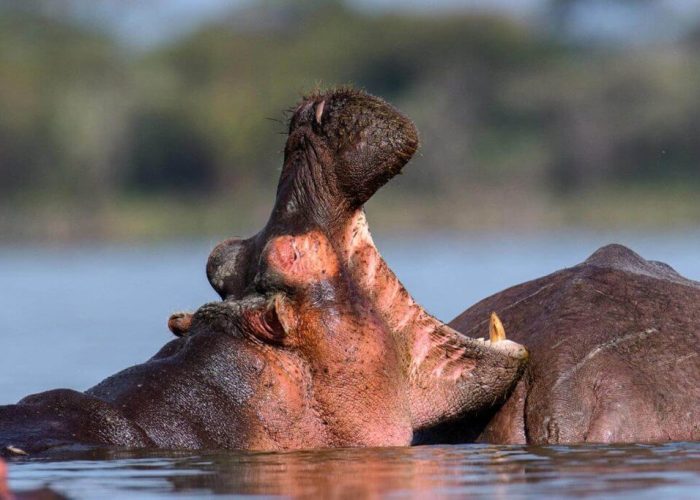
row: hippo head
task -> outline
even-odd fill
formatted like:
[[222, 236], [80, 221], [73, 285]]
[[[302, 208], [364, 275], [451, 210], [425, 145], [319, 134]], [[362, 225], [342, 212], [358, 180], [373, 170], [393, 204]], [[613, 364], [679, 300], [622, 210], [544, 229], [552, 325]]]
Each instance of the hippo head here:
[[[528, 351], [495, 332], [489, 340], [467, 338], [431, 316], [414, 301], [378, 253], [369, 233], [362, 206], [385, 182], [398, 173], [418, 148], [417, 132], [411, 121], [382, 100], [354, 90], [342, 89], [305, 97], [292, 116], [275, 206], [266, 227], [249, 239], [227, 239], [212, 251], [207, 266], [208, 279], [224, 300], [203, 306], [191, 317], [171, 317], [172, 330], [194, 343], [213, 336], [237, 340], [236, 385], [250, 389], [244, 405], [248, 420], [238, 429], [247, 437], [237, 445], [252, 448], [272, 448], [410, 444], [415, 432], [466, 414], [483, 412], [503, 401], [524, 367]], [[240, 364], [258, 367], [247, 370]]]
[[413, 430], [408, 392], [404, 390], [407, 373], [402, 353], [392, 334], [366, 298], [358, 294], [348, 279], [328, 238], [321, 232], [312, 231], [299, 235], [282, 235], [271, 239], [262, 251], [260, 271], [255, 280], [261, 289], [240, 299], [230, 299], [205, 305], [194, 314], [186, 341], [197, 342], [197, 336], [237, 338], [237, 362], [259, 367], [246, 373], [236, 369], [236, 376], [253, 376], [255, 380], [237, 380], [238, 387], [255, 387], [245, 401], [245, 423], [237, 432], [240, 445], [247, 448], [308, 448], [312, 447], [405, 445], [411, 442]]

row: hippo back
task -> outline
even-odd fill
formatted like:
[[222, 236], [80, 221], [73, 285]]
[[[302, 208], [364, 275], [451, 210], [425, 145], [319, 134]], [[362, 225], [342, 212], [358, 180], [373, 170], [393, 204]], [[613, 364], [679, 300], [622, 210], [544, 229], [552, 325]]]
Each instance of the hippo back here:
[[547, 443], [596, 442], [641, 442], [700, 439], [700, 283], [685, 279], [666, 264], [646, 260], [621, 245], [610, 245], [599, 250], [582, 264], [506, 290], [478, 303], [453, 320], [451, 326], [467, 335], [483, 329], [482, 320], [491, 310], [500, 314], [510, 338], [527, 346], [531, 355], [530, 366], [506, 404], [494, 415], [485, 420], [479, 439], [488, 442]]

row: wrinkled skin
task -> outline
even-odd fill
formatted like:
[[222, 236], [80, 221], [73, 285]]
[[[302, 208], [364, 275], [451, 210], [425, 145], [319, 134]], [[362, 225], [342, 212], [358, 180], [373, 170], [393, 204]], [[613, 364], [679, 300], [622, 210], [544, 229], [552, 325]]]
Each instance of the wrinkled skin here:
[[664, 263], [646, 261], [626, 247], [611, 245], [599, 250], [582, 264], [503, 291], [473, 306], [449, 324], [467, 335], [481, 327], [485, 313], [492, 310], [498, 311], [511, 338], [528, 346], [532, 360], [513, 394], [501, 408], [476, 420], [468, 417], [462, 421], [439, 426], [424, 434], [422, 440], [431, 442], [462, 442], [472, 440], [494, 443], [547, 444], [589, 442], [651, 442], [700, 440], [700, 283], [685, 279]]
[[268, 224], [252, 239], [229, 239], [214, 249], [207, 265], [208, 278], [223, 300], [202, 306], [194, 315], [178, 314], [170, 318], [169, 327], [178, 337], [148, 361], [115, 374], [84, 393], [63, 389], [28, 396], [17, 404], [0, 407], [0, 452], [7, 454], [104, 445], [174, 448], [238, 448], [264, 450], [342, 446], [409, 445], [420, 432], [441, 422], [490, 411], [505, 400], [526, 365], [527, 350], [508, 339], [493, 343], [467, 338], [432, 317], [416, 304], [379, 256], [368, 232], [362, 205], [407, 163], [419, 144], [414, 124], [382, 100], [356, 91], [343, 89], [307, 97], [292, 116], [276, 202]]

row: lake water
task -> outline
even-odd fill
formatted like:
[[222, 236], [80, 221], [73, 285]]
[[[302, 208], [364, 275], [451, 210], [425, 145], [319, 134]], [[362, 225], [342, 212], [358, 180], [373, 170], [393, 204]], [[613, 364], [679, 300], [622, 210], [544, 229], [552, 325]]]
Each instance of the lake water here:
[[[9, 484], [20, 491], [45, 485], [73, 497], [123, 496], [137, 498], [177, 495], [196, 497], [204, 493], [321, 496], [460, 496], [515, 497], [604, 495], [643, 498], [700, 497], [700, 443], [678, 443], [665, 445], [521, 447], [487, 446], [437, 446], [374, 450], [334, 450], [287, 453], [115, 452], [11, 463]], [[154, 246], [83, 246], [72, 248], [0, 247], [0, 312], [3, 322], [0, 337], [0, 404], [12, 403], [30, 393], [57, 387], [84, 389], [112, 373], [150, 357], [170, 337], [165, 320], [174, 310], [195, 309], [202, 303], [217, 299], [204, 277], [204, 262], [215, 241], [176, 243]], [[648, 235], [575, 233], [520, 237], [473, 235], [467, 238], [439, 235], [400, 239], [376, 239], [382, 253], [414, 296], [439, 318], [449, 320], [471, 304], [501, 289], [580, 262], [605, 242], [625, 243], [647, 259], [663, 260], [691, 279], [700, 280], [700, 232]]]
[[225, 453], [205, 452], [115, 452], [47, 461], [36, 460], [10, 465], [11, 486], [18, 491], [47, 487], [73, 498], [109, 498], [117, 496], [143, 499], [160, 497], [199, 498], [207, 494], [251, 496], [255, 495], [318, 498], [435, 498], [448, 497], [505, 498], [576, 497], [587, 496], [644, 499], [697, 498], [700, 490], [700, 443], [673, 443], [664, 445], [588, 446], [563, 446], [539, 447], [470, 445], [450, 446], [423, 446], [411, 448], [349, 449], [270, 453], [232, 452]]

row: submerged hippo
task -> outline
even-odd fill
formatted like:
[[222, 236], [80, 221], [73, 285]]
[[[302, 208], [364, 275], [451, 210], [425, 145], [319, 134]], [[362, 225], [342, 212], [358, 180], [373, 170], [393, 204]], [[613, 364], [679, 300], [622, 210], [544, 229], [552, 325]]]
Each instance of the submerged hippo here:
[[458, 424], [447, 424], [425, 435], [428, 440], [462, 441], [474, 438], [485, 442], [545, 444], [583, 442], [648, 442], [700, 440], [700, 283], [682, 277], [666, 264], [648, 261], [623, 246], [611, 245], [598, 250], [582, 264], [501, 292], [473, 306], [449, 324], [468, 335], [481, 327], [483, 314], [492, 310], [499, 311], [513, 339], [526, 345], [531, 353], [531, 363], [510, 399], [495, 412], [479, 419], [482, 425], [469, 417]]
[[414, 302], [378, 254], [367, 229], [362, 206], [375, 191], [400, 171], [419, 145], [414, 124], [384, 101], [357, 91], [342, 89], [304, 98], [291, 120], [276, 202], [270, 220], [262, 231], [248, 240], [229, 239], [213, 251], [206, 269], [210, 280], [224, 300], [204, 305], [192, 315], [173, 316], [168, 325], [179, 335], [145, 363], [124, 370], [83, 393], [63, 388], [25, 397], [16, 405], [0, 406], [0, 450], [7, 455], [89, 446], [113, 445], [130, 447], [283, 449], [340, 446], [410, 445], [417, 433], [447, 420], [491, 411], [506, 399], [525, 367], [528, 355], [523, 346], [504, 339], [495, 319], [490, 340], [468, 338], [427, 314]]

